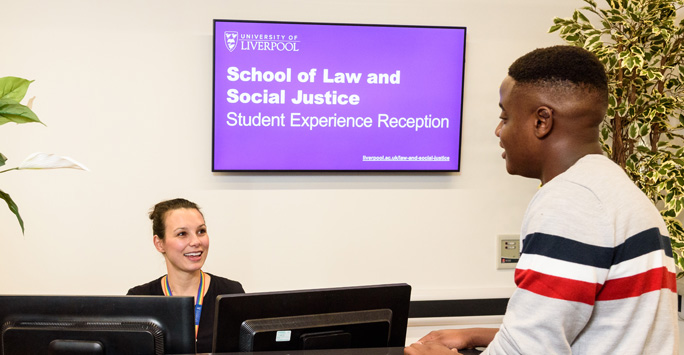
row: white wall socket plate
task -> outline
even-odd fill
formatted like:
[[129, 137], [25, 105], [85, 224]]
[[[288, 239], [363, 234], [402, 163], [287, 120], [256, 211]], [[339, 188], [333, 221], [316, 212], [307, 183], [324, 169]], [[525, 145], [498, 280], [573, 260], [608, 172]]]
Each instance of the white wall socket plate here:
[[497, 235], [497, 269], [514, 269], [517, 265], [518, 260], [520, 257], [520, 236], [516, 234], [509, 234], [505, 235]]

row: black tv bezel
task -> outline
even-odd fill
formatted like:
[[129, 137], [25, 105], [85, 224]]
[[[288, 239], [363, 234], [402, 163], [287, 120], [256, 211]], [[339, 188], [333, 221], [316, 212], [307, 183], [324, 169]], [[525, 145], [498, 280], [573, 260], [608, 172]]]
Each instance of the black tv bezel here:
[[[317, 22], [261, 20], [223, 19], [213, 19], [212, 46], [212, 115], [211, 120], [212, 128], [211, 165], [213, 173], [330, 173], [367, 173], [371, 174], [392, 173], [424, 173], [428, 174], [451, 173], [460, 172], [462, 164], [463, 110], [463, 105], [465, 98], [465, 72], [467, 41], [467, 26], [427, 25], [388, 24], [370, 23]], [[216, 105], [215, 101], [216, 89], [216, 26], [218, 22], [257, 23], [291, 24], [296, 25], [319, 25], [377, 27], [425, 28], [439, 28], [463, 30], [463, 61], [461, 65], [463, 72], [461, 83], [461, 91], [460, 114], [458, 138], [458, 167], [454, 169], [362, 169], [216, 169], [215, 164], [215, 155], [216, 151], [215, 132]]]
[[10, 322], [20, 322], [24, 321], [37, 322], [108, 322], [154, 323], [164, 331], [164, 352], [169, 353], [195, 353], [194, 301], [192, 297], [138, 296], [83, 296], [61, 295], [0, 295], [0, 325]]
[[404, 347], [406, 339], [410, 301], [411, 286], [404, 283], [331, 288], [241, 294], [219, 295], [216, 301], [213, 336], [212, 352], [235, 352], [240, 351], [239, 337], [241, 325], [245, 320], [334, 313], [388, 309], [392, 311], [391, 327], [388, 342], [388, 347]]

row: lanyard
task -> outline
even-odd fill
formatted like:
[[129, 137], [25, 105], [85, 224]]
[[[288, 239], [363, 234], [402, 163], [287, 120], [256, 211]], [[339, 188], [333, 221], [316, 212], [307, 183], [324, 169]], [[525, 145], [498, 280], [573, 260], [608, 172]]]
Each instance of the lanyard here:
[[[200, 282], [196, 299], [195, 310], [195, 338], [197, 338], [198, 331], [201, 314], [202, 307], [204, 295], [205, 281], [205, 275], [200, 269]], [[165, 296], [173, 296], [171, 289], [169, 284], [167, 275], [165, 275], [162, 280], [162, 284], [164, 285], [163, 290]]]

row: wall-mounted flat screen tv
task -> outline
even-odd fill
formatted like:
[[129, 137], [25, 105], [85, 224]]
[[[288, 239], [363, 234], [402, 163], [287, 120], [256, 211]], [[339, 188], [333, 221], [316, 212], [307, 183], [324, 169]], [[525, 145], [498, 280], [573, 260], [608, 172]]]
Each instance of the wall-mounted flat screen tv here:
[[307, 23], [225, 20], [214, 20], [213, 121], [213, 171], [460, 171], [460, 160], [466, 29], [461, 27]]

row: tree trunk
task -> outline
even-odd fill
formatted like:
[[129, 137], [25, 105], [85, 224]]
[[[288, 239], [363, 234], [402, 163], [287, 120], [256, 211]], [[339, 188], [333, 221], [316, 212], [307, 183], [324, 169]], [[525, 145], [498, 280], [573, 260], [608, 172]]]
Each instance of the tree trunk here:
[[623, 124], [622, 117], [616, 112], [613, 118], [613, 129], [612, 154], [612, 160], [619, 165], [624, 169], [626, 164], [625, 146], [623, 138]]

